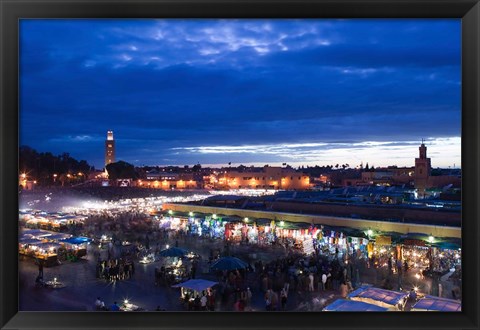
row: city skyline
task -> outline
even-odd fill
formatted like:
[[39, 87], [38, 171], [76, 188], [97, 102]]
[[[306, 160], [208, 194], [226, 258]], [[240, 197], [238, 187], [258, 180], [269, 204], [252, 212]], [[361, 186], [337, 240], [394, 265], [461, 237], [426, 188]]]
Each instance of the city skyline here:
[[103, 167], [103, 146], [106, 130], [113, 130], [115, 134], [117, 160], [124, 160], [135, 165], [233, 165], [280, 165], [284, 163], [294, 166], [348, 164], [353, 168], [361, 163], [379, 166], [413, 166], [420, 141], [424, 138], [434, 167], [461, 167], [460, 53], [460, 20], [376, 20], [23, 20], [20, 24], [20, 144], [28, 145], [42, 152], [69, 153], [77, 159], [85, 159], [97, 168]]

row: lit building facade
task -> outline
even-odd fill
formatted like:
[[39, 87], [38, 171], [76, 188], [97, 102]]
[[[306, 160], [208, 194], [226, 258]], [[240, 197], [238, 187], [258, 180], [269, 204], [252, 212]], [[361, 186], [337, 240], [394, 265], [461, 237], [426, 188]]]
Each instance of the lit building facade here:
[[201, 183], [194, 179], [193, 173], [178, 173], [155, 171], [151, 171], [146, 173], [146, 179], [137, 181], [135, 186], [146, 188], [151, 188], [167, 190], [172, 189], [195, 189], [202, 188]]
[[273, 167], [267, 165], [262, 168], [248, 168], [243, 171], [227, 171], [223, 174], [219, 174], [218, 178], [217, 187], [231, 189], [274, 189], [297, 190], [311, 189], [309, 176], [304, 173], [298, 172], [291, 168]]
[[113, 135], [113, 131], [107, 131], [107, 138], [105, 142], [105, 165], [116, 162], [115, 161], [115, 141]]

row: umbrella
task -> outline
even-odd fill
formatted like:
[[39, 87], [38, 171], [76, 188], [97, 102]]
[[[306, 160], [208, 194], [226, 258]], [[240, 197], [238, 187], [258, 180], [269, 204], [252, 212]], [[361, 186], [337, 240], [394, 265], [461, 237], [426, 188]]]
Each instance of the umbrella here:
[[159, 254], [163, 257], [181, 257], [185, 256], [188, 252], [188, 251], [182, 248], [174, 247], [172, 247], [161, 251]]
[[211, 265], [211, 269], [218, 270], [229, 270], [244, 269], [248, 267], [247, 263], [235, 257], [222, 257]]
[[191, 289], [199, 292], [207, 289], [219, 283], [202, 279], [190, 279], [188, 281], [171, 286], [175, 288], [181, 287]]

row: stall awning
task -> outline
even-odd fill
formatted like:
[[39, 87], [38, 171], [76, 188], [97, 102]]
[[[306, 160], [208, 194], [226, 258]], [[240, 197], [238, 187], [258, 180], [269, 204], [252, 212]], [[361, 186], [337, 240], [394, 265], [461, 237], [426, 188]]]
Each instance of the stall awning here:
[[62, 246], [61, 245], [57, 243], [40, 243], [42, 244], [37, 244], [37, 247], [42, 249], [47, 250], [53, 248], [53, 249], [57, 249]]
[[60, 242], [65, 243], [76, 245], [82, 244], [90, 241], [92, 240], [86, 237], [70, 237], [72, 238], [65, 239]]
[[44, 237], [49, 236], [53, 234], [53, 232], [43, 230], [39, 229], [32, 229], [28, 230], [22, 230], [21, 233], [23, 235], [30, 235], [34, 237]]
[[200, 292], [207, 289], [212, 287], [217, 284], [218, 284], [218, 282], [208, 281], [210, 280], [198, 279], [190, 279], [188, 281], [174, 285], [171, 287], [177, 288], [181, 287], [191, 289]]
[[347, 312], [351, 311], [353, 312], [376, 311], [388, 311], [388, 308], [386, 308], [371, 304], [359, 301], [349, 300], [343, 299], [339, 299], [334, 302], [323, 309], [325, 311], [336, 311]]
[[71, 237], [72, 236], [68, 234], [58, 233], [57, 234], [53, 234], [47, 237], [46, 238], [46, 239], [51, 240], [58, 240], [67, 239]]
[[461, 302], [456, 300], [449, 299], [431, 296], [426, 296], [425, 298], [421, 299], [412, 307], [411, 311], [433, 311], [450, 312], [454, 312], [461, 311]]
[[370, 286], [364, 286], [352, 292], [348, 296], [348, 298], [353, 299], [369, 299], [383, 303], [388, 304], [393, 306], [396, 305], [408, 296], [408, 294], [400, 292], [388, 290], [377, 288]]
[[34, 238], [21, 238], [20, 240], [19, 238], [19, 243], [25, 245], [37, 245], [42, 243], [42, 241]]

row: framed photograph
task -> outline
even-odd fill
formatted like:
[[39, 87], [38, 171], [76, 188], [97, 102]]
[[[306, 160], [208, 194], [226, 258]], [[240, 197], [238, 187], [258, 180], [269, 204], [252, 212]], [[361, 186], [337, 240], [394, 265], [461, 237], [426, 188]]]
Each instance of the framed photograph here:
[[222, 329], [411, 328], [478, 329], [479, 192], [480, 6], [477, 0], [365, 1], [165, 1], [1, 1], [1, 148], [0, 178], [1, 288], [0, 317], [2, 329], [99, 328], [138, 329], [203, 328]]

